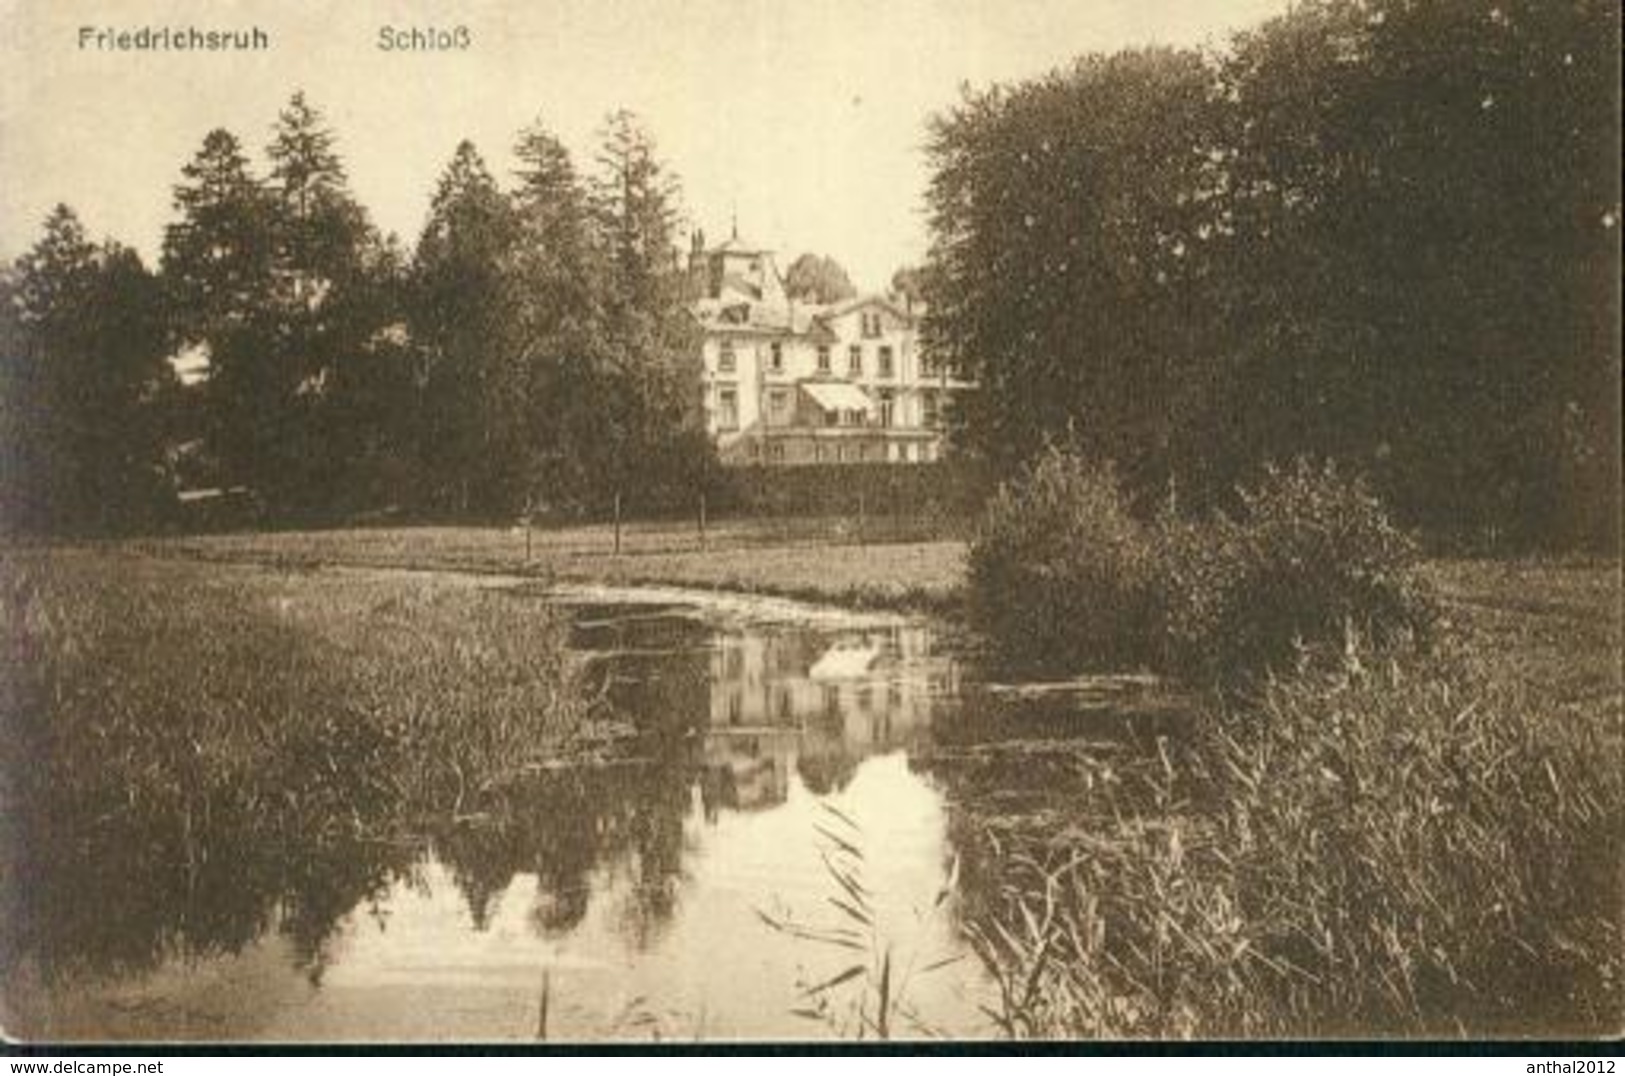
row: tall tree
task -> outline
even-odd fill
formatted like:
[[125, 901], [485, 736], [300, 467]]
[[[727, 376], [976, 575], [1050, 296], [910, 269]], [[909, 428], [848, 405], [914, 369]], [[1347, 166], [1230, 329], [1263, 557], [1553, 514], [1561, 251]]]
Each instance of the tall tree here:
[[797, 257], [786, 272], [784, 285], [786, 293], [793, 298], [820, 304], [834, 303], [855, 296], [857, 292], [844, 268], [832, 258], [808, 252]]
[[603, 458], [593, 466], [611, 491], [638, 489], [651, 494], [656, 486], [692, 485], [697, 480], [690, 474], [704, 465], [704, 440], [699, 434], [699, 349], [697, 330], [684, 304], [685, 291], [675, 243], [678, 185], [657, 157], [653, 142], [632, 114], [623, 110], [608, 116], [590, 192], [597, 245], [605, 265], [603, 337], [604, 375], [596, 413], [609, 433], [599, 441]]
[[926, 285], [927, 269], [923, 266], [905, 266], [895, 271], [891, 277], [889, 286], [892, 293], [910, 305], [923, 302], [927, 291]]
[[265, 298], [270, 275], [270, 241], [265, 191], [252, 175], [238, 140], [227, 130], [215, 129], [208, 134], [196, 157], [182, 168], [183, 181], [174, 188], [173, 203], [181, 218], [166, 228], [161, 266], [175, 305], [175, 323], [181, 343], [206, 345], [214, 335], [242, 322]]
[[297, 379], [276, 365], [270, 199], [252, 172], [238, 140], [226, 130], [210, 131], [196, 156], [182, 168], [182, 180], [172, 191], [177, 219], [166, 228], [161, 259], [162, 280], [169, 299], [172, 340], [177, 348], [200, 348], [208, 359], [208, 380], [202, 388], [201, 431], [226, 468], [228, 481], [257, 484], [270, 466], [277, 433], [273, 420], [292, 393]]
[[1369, 474], [1410, 520], [1444, 531], [1617, 541], [1620, 444], [1618, 314], [1620, 187], [1616, 162], [1619, 62], [1617, 12], [1596, 0], [1440, 0], [1312, 0], [1242, 35], [1219, 57], [1157, 51], [1085, 57], [1066, 73], [973, 95], [933, 126], [932, 255], [926, 288], [928, 345], [980, 383], [960, 415], [963, 438], [1007, 466], [1027, 458], [1047, 439], [1068, 438], [1089, 454], [1114, 457], [1143, 491], [1176, 476], [1193, 492], [1220, 499], [1238, 476], [1265, 461], [1300, 454], [1336, 457]]
[[513, 200], [518, 226], [518, 244], [514, 261], [518, 346], [528, 376], [526, 433], [529, 450], [526, 494], [555, 504], [580, 501], [592, 484], [589, 466], [593, 445], [600, 437], [596, 416], [602, 394], [603, 354], [599, 343], [605, 316], [606, 265], [593, 241], [587, 193], [564, 144], [538, 120], [520, 134], [514, 152], [520, 164]]
[[1152, 484], [1162, 481], [1170, 466], [1172, 438], [1181, 426], [1183, 371], [1198, 361], [1192, 344], [1193, 290], [1202, 285], [1203, 224], [1212, 184], [1212, 71], [1195, 52], [1157, 49], [1081, 58], [1072, 68], [1036, 82], [974, 94], [935, 123], [929, 150], [936, 169], [929, 193], [934, 240], [926, 286], [926, 343], [938, 357], [979, 382], [976, 392], [956, 413], [972, 446], [1006, 467], [1033, 456], [1048, 439], [1069, 438], [1085, 453], [1114, 458], [1131, 477]]
[[678, 183], [657, 158], [653, 141], [634, 114], [621, 109], [607, 117], [597, 158], [598, 170], [591, 184], [591, 205], [601, 247], [607, 255], [613, 298], [631, 314], [648, 315], [663, 311], [670, 301], [670, 290], [676, 283], [677, 252], [674, 240], [677, 218]]
[[165, 361], [164, 307], [159, 285], [134, 252], [115, 244], [93, 245], [71, 209], [59, 205], [47, 219], [42, 239], [20, 259], [4, 290], [7, 308], [0, 382], [4, 411], [3, 477], [6, 525], [26, 528], [102, 532], [153, 521], [171, 493], [164, 473], [161, 406], [173, 375]]
[[274, 287], [271, 296], [276, 328], [273, 363], [293, 385], [291, 397], [270, 401], [277, 448], [261, 481], [276, 502], [289, 511], [322, 511], [339, 498], [347, 417], [333, 396], [341, 366], [363, 354], [380, 329], [374, 281], [369, 275], [380, 239], [349, 192], [345, 173], [334, 147], [334, 137], [319, 112], [298, 92], [280, 115], [266, 153], [272, 163], [268, 182]]
[[1262, 386], [1275, 386], [1273, 415], [1250, 409], [1261, 440], [1280, 452], [1305, 450], [1359, 460], [1412, 518], [1444, 529], [1579, 533], [1617, 525], [1618, 395], [1618, 169], [1611, 150], [1618, 136], [1618, 11], [1590, 0], [1560, 3], [1459, 0], [1423, 5], [1392, 0], [1322, 0], [1240, 36], [1224, 73], [1233, 112], [1234, 278], [1244, 285], [1234, 322], [1247, 330], [1236, 353], [1251, 356], [1226, 382], [1239, 400], [1260, 399]]
[[519, 236], [515, 213], [471, 142], [460, 143], [437, 185], [428, 221], [418, 244], [413, 276], [412, 334], [425, 362], [423, 381], [426, 404], [423, 447], [440, 505], [461, 510], [508, 511], [522, 498], [528, 455], [524, 435], [528, 384], [518, 342], [519, 319], [515, 299], [513, 264]]

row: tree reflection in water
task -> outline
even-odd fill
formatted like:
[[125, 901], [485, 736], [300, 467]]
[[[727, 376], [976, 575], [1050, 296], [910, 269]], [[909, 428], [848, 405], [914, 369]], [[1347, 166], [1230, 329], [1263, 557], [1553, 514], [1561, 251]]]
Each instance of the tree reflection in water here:
[[399, 760], [344, 721], [315, 725], [310, 736], [261, 766], [215, 780], [190, 770], [185, 744], [166, 755], [177, 772], [150, 785], [173, 793], [138, 797], [109, 812], [102, 796], [56, 794], [41, 781], [34, 789], [34, 810], [5, 820], [15, 875], [29, 885], [6, 885], [0, 972], [7, 978], [26, 959], [51, 980], [136, 974], [170, 961], [239, 953], [270, 934], [285, 939], [303, 976], [316, 987], [337, 959], [335, 941], [348, 918], [371, 912], [384, 922], [390, 892], [421, 886], [429, 860], [444, 866], [477, 934], [490, 931], [519, 876], [536, 880], [523, 920], [541, 939], [559, 939], [583, 926], [597, 893], [614, 932], [631, 951], [655, 946], [681, 908], [694, 820], [716, 823], [724, 812], [757, 812], [783, 805], [795, 781], [819, 799], [847, 789], [865, 756], [919, 742], [945, 686], [940, 669], [916, 678], [896, 671], [926, 651], [925, 635], [882, 631], [835, 634], [788, 626], [767, 631], [722, 629], [691, 616], [633, 616], [621, 621], [606, 607], [575, 614], [592, 622], [572, 636], [588, 668], [580, 686], [634, 722], [638, 736], [584, 763], [496, 779], [478, 771], [460, 775], [456, 808], [417, 811], [393, 768]]

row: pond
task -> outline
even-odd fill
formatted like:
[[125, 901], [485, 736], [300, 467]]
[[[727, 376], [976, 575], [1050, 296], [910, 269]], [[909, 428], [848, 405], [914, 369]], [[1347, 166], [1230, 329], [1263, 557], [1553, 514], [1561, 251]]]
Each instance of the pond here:
[[[278, 1040], [749, 1039], [872, 1035], [877, 990], [893, 999], [890, 1035], [991, 1036], [994, 986], [965, 938], [965, 887], [998, 884], [961, 870], [955, 810], [966, 795], [1017, 800], [1036, 795], [1033, 751], [990, 764], [978, 745], [1024, 739], [1038, 745], [1104, 735], [1124, 710], [1156, 718], [1132, 677], [1081, 691], [989, 684], [934, 622], [653, 590], [515, 589], [512, 600], [546, 602], [568, 612], [572, 643], [594, 687], [637, 722], [638, 736], [623, 752], [535, 774], [507, 792], [502, 812], [471, 812], [414, 842], [371, 842], [334, 836], [266, 860], [260, 848], [209, 849], [228, 869], [197, 902], [216, 918], [182, 927], [214, 944], [185, 946], [139, 938], [148, 894], [109, 866], [84, 878], [107, 911], [90, 939], [80, 918], [71, 929], [90, 957], [47, 974], [36, 960], [11, 961], [4, 1023], [11, 1034], [44, 1039]], [[265, 913], [237, 893], [272, 884], [292, 896]], [[977, 756], [975, 780], [963, 780], [952, 760]], [[859, 967], [828, 992], [808, 989]]]

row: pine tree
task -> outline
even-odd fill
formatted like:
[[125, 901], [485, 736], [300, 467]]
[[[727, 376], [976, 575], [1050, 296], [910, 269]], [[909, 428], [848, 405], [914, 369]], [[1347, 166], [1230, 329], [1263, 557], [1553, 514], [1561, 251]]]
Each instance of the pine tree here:
[[622, 109], [608, 116], [591, 187], [591, 204], [597, 247], [605, 264], [603, 344], [611, 385], [602, 395], [600, 418], [613, 433], [608, 455], [598, 467], [608, 489], [638, 492], [651, 496], [689, 486], [704, 465], [703, 439], [698, 433], [699, 344], [696, 329], [684, 305], [684, 285], [674, 240], [678, 219], [678, 184], [656, 157], [653, 142], [632, 114]]
[[272, 166], [268, 183], [273, 285], [271, 306], [276, 328], [274, 364], [293, 382], [293, 395], [275, 416], [275, 449], [261, 480], [274, 502], [285, 509], [306, 512], [328, 511], [341, 497], [340, 483], [348, 462], [341, 456], [349, 434], [343, 409], [333, 397], [334, 386], [345, 377], [339, 367], [359, 360], [380, 328], [367, 269], [379, 240], [358, 203], [351, 196], [331, 131], [301, 92], [295, 94], [280, 115], [266, 152]]
[[599, 170], [592, 183], [591, 206], [600, 246], [608, 257], [612, 294], [619, 304], [638, 315], [655, 313], [669, 302], [668, 287], [674, 282], [677, 254], [674, 239], [678, 218], [676, 203], [680, 186], [655, 156], [654, 144], [633, 113], [620, 109], [607, 118], [597, 159]]
[[270, 277], [270, 246], [265, 191], [252, 175], [238, 140], [227, 130], [215, 129], [208, 134], [197, 156], [182, 169], [183, 182], [173, 189], [173, 206], [181, 218], [166, 228], [161, 266], [175, 306], [175, 322], [182, 344], [207, 344], [213, 335], [241, 322], [265, 300]]
[[463, 141], [440, 178], [419, 244], [413, 273], [412, 334], [425, 359], [423, 451], [440, 504], [460, 510], [510, 511], [520, 499], [524, 473], [523, 419], [527, 389], [516, 340], [517, 315], [511, 282], [517, 227], [513, 210], [472, 143]]
[[263, 185], [252, 174], [238, 139], [225, 129], [210, 131], [195, 157], [182, 168], [182, 181], [174, 187], [172, 201], [178, 218], [166, 228], [161, 261], [162, 278], [169, 305], [172, 342], [177, 348], [201, 348], [208, 360], [208, 380], [200, 391], [201, 411], [198, 424], [212, 452], [225, 467], [224, 481], [259, 486], [271, 465], [278, 417], [285, 412], [298, 377], [279, 365], [275, 341], [270, 203]]
[[167, 490], [163, 472], [160, 404], [173, 375], [165, 362], [164, 308], [158, 283], [134, 252], [113, 244], [93, 245], [73, 211], [59, 205], [47, 220], [43, 237], [19, 262], [4, 291], [7, 309], [3, 374], [4, 424], [3, 514], [8, 527], [99, 532], [151, 522], [162, 507]]
[[514, 265], [518, 345], [527, 376], [526, 442], [528, 447], [527, 495], [554, 504], [579, 501], [590, 484], [591, 461], [602, 432], [595, 427], [601, 378], [604, 266], [591, 240], [587, 196], [566, 147], [538, 121], [521, 133], [515, 148], [519, 183], [513, 198], [519, 233]]
[[520, 134], [513, 151], [521, 164], [516, 174], [519, 182], [513, 198], [527, 246], [543, 249], [563, 265], [581, 258], [587, 235], [587, 213], [586, 196], [567, 148], [538, 120]]
[[305, 300], [315, 302], [323, 288], [341, 281], [358, 266], [358, 250], [368, 229], [364, 213], [348, 192], [346, 173], [334, 149], [334, 136], [301, 92], [295, 94], [281, 113], [266, 153], [272, 163], [270, 185], [276, 204], [276, 233], [278, 266]]

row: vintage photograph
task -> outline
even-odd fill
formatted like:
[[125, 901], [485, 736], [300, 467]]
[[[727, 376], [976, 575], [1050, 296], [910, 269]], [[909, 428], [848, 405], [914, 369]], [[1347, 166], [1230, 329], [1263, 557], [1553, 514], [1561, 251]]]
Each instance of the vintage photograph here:
[[1625, 1029], [1625, 751], [1622, 747], [1620, 6], [1601, 0], [63, 0], [0, 0], [0, 1033], [14, 1044], [537, 1044], [1616, 1040]]

